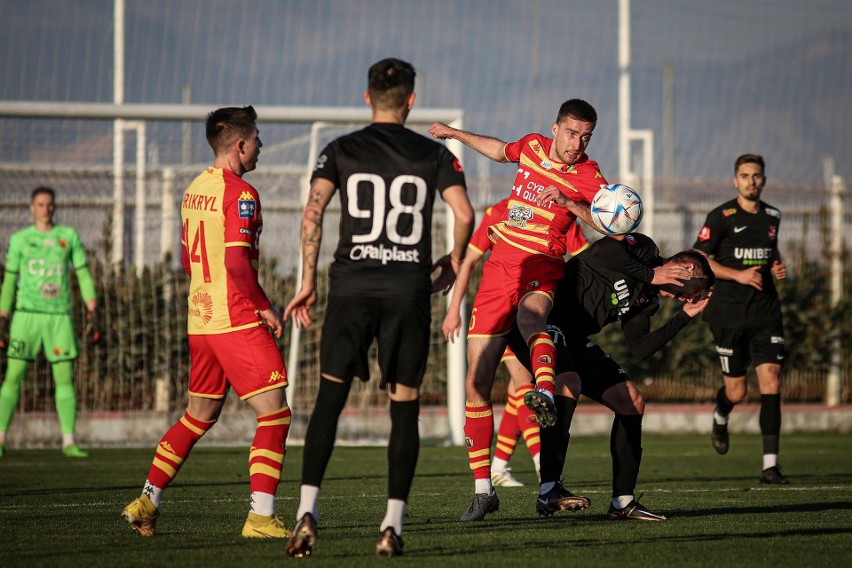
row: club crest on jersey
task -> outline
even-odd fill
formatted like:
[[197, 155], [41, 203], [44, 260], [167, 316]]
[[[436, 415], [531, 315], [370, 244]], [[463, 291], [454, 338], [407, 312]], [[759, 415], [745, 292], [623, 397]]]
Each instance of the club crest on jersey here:
[[60, 248], [67, 248], [68, 244], [68, 243], [65, 239], [61, 238], [59, 241], [59, 244]]
[[777, 226], [769, 226], [769, 230], [768, 235], [770, 239], [776, 239], [777, 235]]
[[514, 227], [522, 228], [526, 227], [528, 221], [530, 221], [533, 217], [533, 212], [531, 207], [515, 204], [514, 204], [508, 212], [508, 220], [507, 224]]
[[725, 217], [729, 217], [729, 216], [734, 214], [738, 211], [737, 210], [736, 208], [730, 208], [722, 211], [722, 215]]
[[249, 192], [243, 192], [240, 197], [238, 203], [239, 217], [242, 218], [254, 219], [256, 216], [257, 203]]
[[711, 237], [711, 231], [709, 227], [707, 226], [703, 226], [698, 235], [698, 240], [703, 242], [709, 240]]

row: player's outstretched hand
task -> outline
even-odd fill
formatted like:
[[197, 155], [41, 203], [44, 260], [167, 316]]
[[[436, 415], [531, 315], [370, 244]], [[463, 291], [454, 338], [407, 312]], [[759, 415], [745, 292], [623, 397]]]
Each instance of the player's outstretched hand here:
[[87, 311], [87, 323], [84, 332], [92, 344], [98, 344], [101, 340], [103, 336], [103, 331], [100, 324], [97, 311]]
[[446, 123], [437, 122], [430, 126], [428, 130], [435, 138], [441, 139], [445, 139], [450, 136], [451, 133], [454, 129], [448, 126]]
[[441, 292], [446, 296], [452, 288], [455, 282], [460, 265], [460, 261], [453, 259], [451, 255], [445, 255], [438, 259], [431, 268], [431, 272], [438, 270], [440, 271], [438, 275], [432, 282], [431, 293]]
[[9, 342], [8, 323], [8, 318], [5, 316], [0, 316], [0, 351], [4, 351], [8, 349]]
[[652, 281], [652, 285], [659, 286], [665, 284], [669, 284], [680, 285], [687, 281], [692, 277], [689, 271], [685, 266], [670, 262], [654, 268], [654, 276]]
[[270, 306], [269, 309], [259, 311], [260, 315], [263, 319], [273, 336], [277, 338], [281, 338], [283, 331], [283, 324], [280, 316], [274, 306]]
[[686, 302], [683, 307], [683, 311], [692, 318], [701, 313], [702, 313], [709, 303], [709, 301], [713, 293], [713, 287], [711, 287], [703, 298], [695, 302]]
[[317, 294], [314, 286], [307, 288], [303, 286], [285, 308], [283, 316], [284, 322], [292, 316], [294, 325], [298, 328], [303, 327], [308, 328], [312, 325], [312, 320], [310, 316], [310, 309], [317, 303]]

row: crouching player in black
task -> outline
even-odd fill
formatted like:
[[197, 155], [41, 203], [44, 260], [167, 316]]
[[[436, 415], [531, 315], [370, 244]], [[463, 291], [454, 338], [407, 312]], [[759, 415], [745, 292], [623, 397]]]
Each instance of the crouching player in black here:
[[[641, 361], [659, 350], [707, 306], [708, 299], [714, 276], [706, 258], [695, 250], [683, 251], [668, 259], [661, 258], [656, 243], [646, 235], [636, 233], [618, 237], [601, 239], [567, 262], [565, 273], [557, 289], [548, 327], [557, 347], [557, 385], [555, 401], [558, 416], [554, 427], [541, 429], [541, 486], [536, 508], [540, 515], [550, 515], [559, 510], [576, 510], [588, 507], [588, 498], [572, 495], [560, 482], [570, 436], [570, 426], [580, 393], [615, 412], [610, 441], [613, 471], [612, 501], [607, 514], [612, 519], [665, 520], [664, 516], [652, 512], [639, 504], [634, 492], [642, 456], [641, 436], [644, 400], [623, 369], [589, 338], [608, 324], [619, 321], [634, 358]], [[631, 259], [637, 259], [650, 270], [663, 265], [680, 268], [682, 285], [652, 286], [646, 283], [651, 277], [625, 273], [624, 268]], [[660, 307], [660, 295], [676, 298], [684, 303], [683, 308], [667, 323], [651, 332], [651, 317]], [[520, 333], [515, 328], [510, 335], [509, 345], [518, 355], [520, 361], [529, 368]], [[585, 507], [577, 507], [577, 500], [584, 500]]]

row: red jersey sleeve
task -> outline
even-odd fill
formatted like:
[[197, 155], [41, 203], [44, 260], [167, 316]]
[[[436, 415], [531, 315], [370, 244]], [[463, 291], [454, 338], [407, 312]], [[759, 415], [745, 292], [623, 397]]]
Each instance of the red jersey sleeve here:
[[488, 232], [488, 227], [505, 219], [508, 206], [509, 199], [505, 199], [487, 208], [480, 223], [470, 239], [469, 246], [481, 255], [490, 249], [493, 245]]

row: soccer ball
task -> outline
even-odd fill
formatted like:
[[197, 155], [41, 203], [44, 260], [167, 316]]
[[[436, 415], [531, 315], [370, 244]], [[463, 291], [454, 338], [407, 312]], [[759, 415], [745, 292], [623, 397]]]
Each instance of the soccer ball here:
[[591, 202], [591, 216], [596, 226], [605, 233], [611, 235], [622, 235], [633, 231], [640, 223], [643, 211], [642, 199], [633, 188], [623, 184], [613, 184], [600, 189]]

